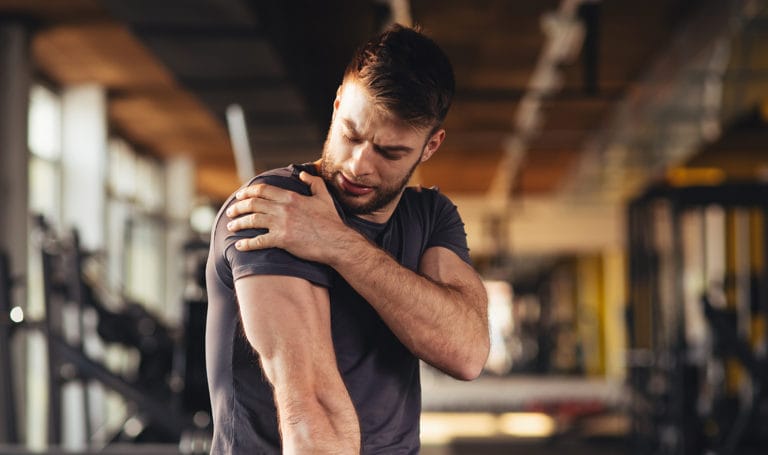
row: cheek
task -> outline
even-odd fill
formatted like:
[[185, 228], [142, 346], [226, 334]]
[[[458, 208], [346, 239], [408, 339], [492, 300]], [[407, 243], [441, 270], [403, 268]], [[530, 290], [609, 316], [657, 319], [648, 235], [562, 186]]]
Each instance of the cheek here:
[[333, 134], [330, 139], [330, 152], [337, 160], [341, 160], [346, 159], [346, 157], [350, 155], [351, 148], [344, 139], [341, 134]]
[[405, 163], [401, 163], [399, 162], [396, 164], [387, 165], [385, 162], [379, 169], [381, 170], [379, 172], [382, 179], [383, 180], [392, 184], [398, 184], [406, 176], [410, 169], [410, 167]]
[[340, 155], [341, 147], [339, 142], [336, 138], [331, 135], [327, 140], [323, 150], [324, 154], [324, 159], [335, 163], [340, 160]]

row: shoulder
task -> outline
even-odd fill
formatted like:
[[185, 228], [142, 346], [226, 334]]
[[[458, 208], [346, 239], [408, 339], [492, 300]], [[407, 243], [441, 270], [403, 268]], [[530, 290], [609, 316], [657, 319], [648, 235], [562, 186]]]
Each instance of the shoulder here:
[[408, 199], [410, 207], [417, 207], [415, 216], [422, 220], [427, 236], [425, 250], [435, 247], [443, 247], [453, 252], [463, 261], [471, 265], [469, 250], [467, 246], [465, 226], [457, 207], [448, 197], [436, 188], [408, 188], [404, 195]]
[[235, 194], [240, 190], [249, 186], [257, 184], [266, 184], [293, 191], [301, 194], [308, 195], [311, 193], [309, 186], [300, 180], [298, 176], [301, 171], [308, 169], [308, 165], [302, 165], [292, 164], [292, 165], [263, 172], [253, 177], [247, 182], [239, 187], [236, 191], [231, 194], [221, 208], [221, 213], [236, 201]]
[[457, 207], [449, 198], [436, 187], [428, 188], [410, 187], [404, 192], [403, 199], [406, 203], [402, 204], [403, 215], [411, 220], [420, 220], [428, 226], [430, 231], [439, 230], [456, 227], [463, 228], [463, 223]]
[[433, 187], [427, 188], [419, 186], [408, 186], [404, 191], [403, 195], [403, 199], [409, 202], [428, 202], [432, 200], [440, 194], [438, 187]]
[[237, 201], [235, 194], [241, 189], [245, 188], [251, 185], [264, 183], [309, 196], [310, 192], [309, 187], [298, 178], [299, 171], [306, 170], [306, 165], [291, 165], [285, 167], [268, 170], [253, 177], [230, 195], [221, 206], [216, 216], [212, 231], [212, 237], [218, 237], [224, 237], [228, 232], [225, 227], [229, 219], [225, 214], [227, 208]]
[[309, 196], [310, 192], [308, 185], [301, 181], [298, 176], [301, 171], [309, 169], [307, 165], [295, 165], [274, 169], [264, 172], [254, 177], [241, 188], [260, 183], [264, 183], [300, 193]]
[[448, 209], [455, 209], [455, 206], [451, 200], [436, 187], [425, 188], [421, 187], [407, 187], [403, 194], [402, 199], [406, 207], [410, 210], [426, 211], [428, 213], [436, 214]]

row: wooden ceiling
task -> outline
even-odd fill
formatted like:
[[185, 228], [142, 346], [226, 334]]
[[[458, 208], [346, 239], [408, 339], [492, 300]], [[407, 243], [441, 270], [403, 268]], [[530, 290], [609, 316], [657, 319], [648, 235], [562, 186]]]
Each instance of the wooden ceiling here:
[[[208, 169], [198, 169], [197, 188], [200, 193], [219, 198], [236, 186], [236, 176], [227, 133], [223, 125], [207, 107], [203, 105], [195, 95], [180, 85], [169, 68], [141, 43], [126, 24], [116, 20], [99, 0], [0, 0], [0, 9], [15, 18], [22, 18], [30, 23], [33, 30], [31, 49], [33, 60], [41, 76], [59, 86], [94, 83], [104, 86], [108, 92], [110, 129], [128, 140], [141, 152], [161, 157], [168, 157], [181, 154], [192, 155], [199, 166], [209, 161]], [[210, 174], [216, 174], [219, 178], [211, 179]]]
[[[192, 155], [198, 166], [198, 191], [215, 199], [225, 197], [238, 183], [224, 118], [227, 106], [236, 102], [243, 107], [256, 162], [260, 169], [311, 160], [319, 155], [330, 116], [332, 99], [344, 65], [353, 48], [387, 21], [386, 1], [345, 0], [272, 2], [243, 0], [0, 0], [0, 13], [34, 19], [35, 29], [32, 42], [33, 58], [42, 76], [57, 84], [98, 83], [108, 88], [110, 127], [142, 151], [159, 156]], [[530, 2], [493, 0], [412, 0], [411, 17], [450, 54], [457, 77], [457, 97], [445, 125], [449, 134], [441, 151], [421, 169], [420, 180], [450, 193], [481, 195], [489, 191], [510, 137], [517, 133], [516, 118], [535, 69], [547, 43], [543, 27], [545, 14], [559, 9], [560, 0]], [[513, 192], [543, 196], [557, 191], [578, 161], [585, 141], [604, 125], [613, 108], [678, 29], [703, 3], [681, 0], [585, 2], [576, 13], [584, 25], [585, 38], [575, 59], [558, 67], [562, 86], [542, 100], [539, 126], [526, 142], [525, 158], [517, 171]]]

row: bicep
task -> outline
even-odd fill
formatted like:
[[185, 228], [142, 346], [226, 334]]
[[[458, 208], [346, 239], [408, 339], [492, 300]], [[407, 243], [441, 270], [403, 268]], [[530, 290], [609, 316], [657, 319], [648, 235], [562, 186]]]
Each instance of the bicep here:
[[263, 370], [276, 392], [287, 389], [299, 392], [312, 386], [318, 375], [339, 374], [328, 368], [336, 365], [330, 329], [330, 307], [327, 289], [297, 277], [266, 275], [251, 275], [236, 280], [235, 284], [244, 330], [250, 344], [258, 353]]

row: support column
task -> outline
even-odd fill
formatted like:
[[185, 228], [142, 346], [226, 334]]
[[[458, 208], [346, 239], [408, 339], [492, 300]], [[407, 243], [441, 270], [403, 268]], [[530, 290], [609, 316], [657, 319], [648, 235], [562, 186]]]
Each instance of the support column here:
[[65, 89], [62, 94], [62, 115], [63, 119], [62, 140], [63, 228], [74, 228], [78, 230], [82, 245], [87, 251], [105, 248], [105, 180], [107, 157], [107, 102], [105, 88], [95, 84], [87, 84]]
[[183, 324], [185, 289], [186, 274], [188, 266], [184, 248], [185, 244], [190, 238], [189, 218], [194, 204], [195, 188], [195, 169], [193, 161], [188, 157], [179, 156], [167, 160], [165, 167], [166, 174], [165, 203], [168, 220], [168, 228], [166, 232], [166, 293], [165, 318], [171, 324], [180, 326]]
[[[26, 24], [15, 22], [0, 22], [0, 250], [8, 255], [10, 276], [16, 279], [16, 284], [11, 293], [11, 306], [24, 305], [26, 294], [19, 278], [26, 277], [28, 248], [28, 169], [27, 124], [29, 90], [31, 69], [29, 50], [29, 31]], [[7, 406], [1, 406], [0, 411], [0, 442], [18, 442], [16, 431], [15, 422], [24, 421], [17, 415], [5, 415], [10, 412]], [[10, 387], [13, 378], [10, 373], [0, 371], [0, 390]], [[0, 324], [6, 324], [8, 315], [4, 314], [0, 316]], [[6, 345], [0, 348], [6, 350], [12, 346]]]
[[[106, 175], [108, 146], [107, 137], [107, 98], [105, 88], [96, 84], [85, 84], [66, 88], [62, 93], [62, 225], [64, 229], [77, 229], [82, 249], [89, 251], [97, 251], [105, 248], [106, 202]], [[98, 408], [90, 405], [90, 401], [101, 393], [98, 387], [89, 387], [86, 382], [70, 381], [62, 387], [62, 414], [61, 443], [65, 450], [81, 451], [86, 448], [94, 428], [89, 428], [89, 422], [92, 416], [101, 424], [102, 414]], [[64, 336], [72, 342], [89, 343], [92, 332], [77, 333], [65, 327]]]

